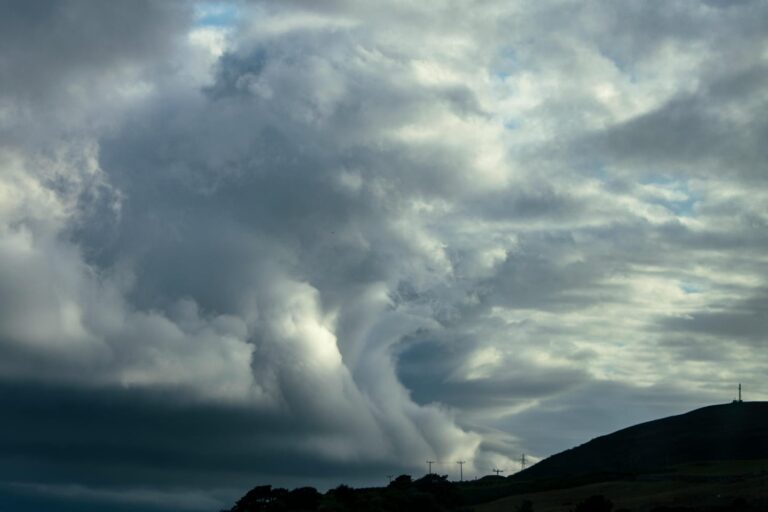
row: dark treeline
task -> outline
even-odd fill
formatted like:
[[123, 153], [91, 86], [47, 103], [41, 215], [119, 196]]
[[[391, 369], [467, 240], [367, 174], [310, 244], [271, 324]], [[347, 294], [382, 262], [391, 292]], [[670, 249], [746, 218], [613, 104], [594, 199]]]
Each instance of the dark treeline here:
[[414, 481], [409, 475], [402, 475], [396, 478], [386, 488], [372, 488], [354, 489], [345, 485], [341, 485], [323, 494], [310, 487], [298, 488], [291, 491], [266, 485], [255, 487], [239, 500], [228, 512], [312, 512], [316, 511], [331, 512], [402, 512], [417, 511], [421, 512], [470, 511], [463, 508], [463, 500], [457, 484], [448, 481], [446, 476], [431, 474]]
[[363, 512], [458, 511], [471, 510], [473, 505], [489, 502], [507, 496], [529, 492], [536, 492], [587, 484], [617, 476], [607, 475], [588, 477], [562, 478], [538, 481], [514, 481], [510, 478], [493, 475], [460, 483], [448, 481], [447, 476], [431, 474], [414, 481], [409, 475], [402, 475], [393, 480], [387, 487], [355, 489], [342, 485], [323, 494], [311, 487], [304, 487], [291, 490], [264, 485], [255, 487], [239, 500], [234, 507], [225, 512], [278, 511], [312, 512], [317, 511], [330, 512], [359, 511]]
[[[448, 481], [445, 476], [429, 475], [414, 481], [407, 475], [401, 475], [384, 488], [371, 488], [355, 489], [343, 484], [323, 494], [311, 487], [304, 487], [291, 490], [264, 485], [253, 488], [230, 509], [222, 512], [442, 512], [472, 512], [472, 496], [462, 492], [462, 484]], [[760, 505], [752, 504], [741, 498], [737, 498], [728, 503], [704, 507], [684, 506], [658, 506], [649, 512], [750, 512], [765, 511]], [[615, 508], [611, 500], [601, 495], [594, 495], [579, 502], [572, 506], [563, 508], [564, 512], [634, 512], [627, 508]], [[509, 506], [509, 512], [536, 512], [535, 502], [525, 500]], [[493, 484], [490, 478], [483, 482], [479, 482], [480, 486]], [[463, 484], [473, 488], [478, 482]]]

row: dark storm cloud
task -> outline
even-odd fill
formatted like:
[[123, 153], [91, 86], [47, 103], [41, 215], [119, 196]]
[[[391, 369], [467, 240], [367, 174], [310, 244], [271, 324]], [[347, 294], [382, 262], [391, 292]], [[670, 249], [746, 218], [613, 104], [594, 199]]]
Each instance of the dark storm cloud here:
[[[128, 3], [57, 0], [49, 2], [30, 2], [5, 0], [0, 5], [0, 77], [0, 93], [0, 133], [3, 147], [27, 147], [30, 154], [49, 154], [64, 151], [62, 140], [88, 139], [93, 129], [106, 129], [115, 119], [115, 111], [121, 110], [126, 100], [142, 94], [152, 81], [172, 77], [180, 67], [173, 62], [192, 20], [191, 6], [173, 2], [140, 1]], [[58, 176], [60, 185], [72, 181], [75, 176]]]
[[[260, 426], [250, 429], [251, 441], [260, 447], [245, 458], [262, 460], [264, 472], [274, 478], [282, 474], [277, 454], [315, 475], [332, 475], [334, 463], [349, 470], [358, 460], [377, 459], [371, 468], [391, 467], [402, 453], [448, 454], [475, 451], [480, 438], [453, 425], [438, 407], [418, 407], [410, 401], [395, 376], [385, 347], [430, 319], [391, 310], [386, 288], [411, 273], [416, 284], [429, 261], [398, 224], [411, 208], [410, 197], [436, 195], [434, 176], [460, 164], [445, 154], [427, 162], [422, 151], [397, 142], [382, 147], [369, 146], [372, 135], [358, 129], [370, 125], [371, 110], [359, 108], [364, 89], [374, 113], [394, 98], [403, 97], [401, 110], [388, 109], [393, 127], [415, 114], [408, 107], [434, 101], [425, 93], [413, 99], [397, 82], [378, 82], [370, 65], [348, 71], [354, 78], [326, 66], [325, 56], [305, 51], [318, 41], [298, 39], [291, 55], [253, 64], [263, 54], [247, 50], [224, 61], [212, 86], [180, 95], [173, 91], [151, 98], [124, 119], [122, 128], [99, 138], [98, 170], [114, 200], [102, 203], [85, 194], [77, 197], [77, 223], [68, 228], [69, 240], [50, 242], [57, 250], [72, 255], [60, 268], [71, 271], [48, 300], [44, 289], [31, 291], [26, 319], [52, 309], [52, 319], [70, 326], [84, 356], [61, 362], [46, 333], [20, 328], [2, 338], [14, 360], [5, 362], [4, 374], [45, 381], [112, 382], [141, 390], [154, 389], [162, 405], [120, 403], [125, 410], [154, 412], [167, 406], [171, 418], [186, 416], [170, 404], [179, 397], [199, 395], [238, 402]], [[234, 477], [238, 488], [255, 477], [250, 462], [225, 468], [205, 454], [221, 453], [221, 460], [234, 458], [234, 452], [206, 443], [195, 463], [180, 452], [191, 440], [180, 437], [178, 445], [161, 434], [155, 443], [149, 431], [139, 430], [136, 445], [122, 443], [115, 451], [133, 449], [117, 472], [119, 478], [159, 486], [165, 473], [132, 467], [162, 458], [173, 468], [177, 457], [189, 468], [200, 467], [213, 486], [212, 472]], [[96, 456], [103, 449], [94, 442], [93, 460], [83, 453], [84, 466], [74, 481], [96, 486], [113, 485], [103, 481], [88, 482], [87, 473], [122, 457]], [[16, 274], [48, 265], [43, 257], [29, 261], [8, 259]], [[260, 72], [268, 79], [263, 87], [234, 94], [232, 83], [246, 84]], [[74, 456], [75, 451], [64, 451], [58, 460], [42, 460], [25, 478]], [[188, 486], [205, 479], [168, 471], [172, 483]], [[51, 444], [21, 451], [36, 458], [67, 440], [53, 439]], [[267, 420], [277, 410], [287, 414], [296, 430]], [[229, 421], [227, 412], [210, 414], [213, 424]], [[78, 306], [67, 315], [59, 313], [74, 297]], [[95, 432], [111, 432], [111, 424], [92, 425]], [[449, 93], [449, 106], [465, 100]], [[168, 433], [183, 426], [183, 422], [168, 424]], [[293, 440], [285, 444], [275, 441], [278, 434]], [[351, 89], [336, 101], [338, 87]], [[173, 394], [160, 393], [165, 386], [177, 387]], [[446, 162], [441, 170], [432, 167], [440, 159]], [[434, 104], [442, 109], [442, 96]]]
[[661, 327], [664, 331], [664, 335], [659, 340], [660, 349], [680, 360], [688, 362], [701, 362], [706, 364], [731, 365], [737, 365], [739, 356], [732, 351], [733, 343], [730, 339], [717, 338], [709, 336], [701, 336], [697, 334], [668, 328], [666, 324], [675, 322], [663, 322]]
[[570, 220], [588, 215], [590, 207], [578, 198], [569, 195], [567, 191], [554, 189], [550, 183], [534, 183], [524, 187], [488, 192], [473, 202], [466, 203], [467, 215], [483, 215], [487, 220], [513, 222], [523, 225], [532, 221], [543, 220], [547, 221]]
[[[568, 309], [585, 307], [595, 300], [602, 300], [611, 293], [611, 285], [601, 284], [602, 278], [613, 273], [614, 269], [595, 258], [578, 259], [574, 261], [558, 261], [558, 256], [577, 250], [578, 246], [568, 233], [563, 235], [553, 234], [542, 240], [524, 240], [521, 250], [509, 253], [503, 263], [499, 265], [496, 275], [486, 283], [494, 295], [490, 300], [494, 304], [503, 304], [509, 307], [518, 308]], [[556, 249], [552, 258], [541, 251], [542, 245]], [[615, 290], [613, 294], [618, 294], [621, 290]]]
[[711, 85], [709, 89], [674, 99], [654, 111], [614, 128], [606, 134], [607, 155], [641, 168], [647, 173], [655, 172], [659, 169], [680, 169], [695, 175], [702, 173], [708, 175], [715, 166], [727, 173], [737, 173], [749, 178], [761, 180], [764, 176], [760, 166], [767, 156], [763, 142], [768, 131], [768, 126], [762, 118], [753, 115], [748, 111], [740, 111], [745, 98], [755, 98], [756, 107], [765, 102], [756, 97], [765, 87], [768, 76], [765, 69], [749, 68], [743, 72]]
[[473, 343], [451, 344], [436, 342], [422, 342], [410, 346], [398, 356], [398, 375], [411, 392], [414, 400], [421, 404], [439, 402], [466, 410], [479, 409], [492, 409], [522, 404], [532, 399], [540, 399], [560, 393], [588, 380], [588, 375], [583, 371], [573, 368], [548, 369], [540, 368], [535, 373], [516, 364], [513, 356], [505, 362], [505, 370], [501, 374], [486, 377], [456, 378], [456, 370], [470, 357]]
[[[329, 454], [327, 458], [310, 453], [302, 442], [318, 435], [323, 428], [319, 423], [305, 424], [296, 421], [296, 412], [266, 413], [241, 404], [217, 404], [181, 399], [173, 389], [129, 390], [122, 388], [78, 388], [5, 381], [0, 384], [0, 405], [4, 412], [0, 435], [0, 450], [3, 454], [0, 470], [0, 505], [14, 506], [14, 510], [36, 510], [40, 505], [59, 510], [102, 510], [105, 506], [112, 510], [214, 510], [230, 505], [247, 489], [259, 483], [299, 487], [309, 481], [324, 487], [378, 481], [385, 474], [409, 469], [394, 463], [378, 463], [374, 461], [339, 461]], [[328, 428], [328, 434], [339, 435], [339, 425]]]
[[64, 93], [68, 87], [81, 85], [88, 78], [97, 80], [106, 71], [120, 72], [121, 66], [142, 66], [149, 56], [165, 52], [171, 38], [187, 25], [190, 16], [185, 7], [179, 4], [164, 2], [140, 1], [128, 3], [116, 2], [84, 2], [65, 0], [56, 0], [48, 2], [27, 2], [20, 0], [4, 0], [0, 5], [3, 14], [0, 25], [0, 75], [3, 85], [2, 94], [39, 102], [51, 93]]
[[[3, 382], [2, 405], [5, 413], [2, 429], [3, 464], [0, 472], [4, 481], [33, 481], [44, 473], [49, 485], [80, 484], [87, 487], [138, 488], [150, 480], [157, 489], [172, 491], [182, 484], [194, 487], [217, 487], [231, 492], [249, 484], [255, 478], [271, 478], [285, 481], [294, 478], [310, 478], [320, 473], [330, 480], [341, 477], [348, 465], [306, 456], [296, 439], [316, 434], [320, 425], [300, 425], [288, 414], [266, 413], [238, 405], [202, 403], [194, 400], [180, 400], [173, 390], [133, 391], [117, 388], [95, 389], [53, 386], [19, 382]], [[360, 471], [376, 474], [384, 469], [375, 466]], [[50, 420], [55, 420], [56, 428], [50, 429]]]
[[[655, 51], [662, 51], [664, 43], [688, 46], [690, 55], [699, 61], [695, 80], [652, 110], [610, 127], [597, 137], [584, 142], [592, 157], [625, 165], [645, 174], [682, 173], [703, 177], [733, 173], [741, 179], [762, 180], [764, 176], [761, 167], [767, 155], [763, 144], [768, 128], [764, 119], [756, 114], [765, 104], [764, 90], [768, 76], [761, 50], [764, 38], [763, 28], [768, 15], [760, 4], [747, 2], [710, 2], [711, 7], [733, 7], [726, 12], [704, 8], [693, 8], [689, 2], [673, 2], [667, 9], [653, 9], [651, 16], [667, 18], [669, 23], [655, 24], [654, 28], [639, 32], [636, 27], [623, 33], [634, 42], [642, 41], [655, 46]], [[697, 46], [709, 50], [699, 54], [692, 50]], [[638, 18], [632, 18], [633, 26]], [[738, 30], [730, 29], [738, 24]]]
[[719, 339], [723, 338], [761, 346], [765, 340], [765, 334], [768, 330], [768, 293], [763, 289], [751, 293], [749, 298], [733, 301], [709, 304], [707, 310], [690, 312], [687, 316], [667, 318], [660, 322], [659, 329], [670, 332], [681, 332]]

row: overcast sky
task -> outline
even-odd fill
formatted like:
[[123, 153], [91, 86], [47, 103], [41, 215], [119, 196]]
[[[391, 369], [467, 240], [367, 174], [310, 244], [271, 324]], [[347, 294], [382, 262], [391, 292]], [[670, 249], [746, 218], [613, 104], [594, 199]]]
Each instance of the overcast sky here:
[[768, 267], [768, 4], [757, 0], [325, 1], [225, 2], [2, 0], [0, 4], [0, 508], [17, 511], [217, 511], [257, 484], [330, 486], [384, 484], [388, 474], [422, 474], [431, 459], [437, 472], [456, 478], [460, 459], [468, 476], [517, 471], [522, 452], [534, 461], [623, 426], [733, 399], [740, 381], [747, 400], [767, 399]]

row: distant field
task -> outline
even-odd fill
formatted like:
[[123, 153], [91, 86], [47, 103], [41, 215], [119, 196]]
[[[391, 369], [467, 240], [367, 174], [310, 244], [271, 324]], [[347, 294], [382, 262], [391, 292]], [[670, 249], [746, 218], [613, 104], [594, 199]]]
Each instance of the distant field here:
[[673, 466], [667, 471], [644, 475], [636, 479], [605, 482], [549, 491], [512, 496], [474, 507], [475, 512], [513, 512], [516, 506], [526, 499], [533, 502], [535, 512], [555, 512], [568, 511], [580, 501], [592, 495], [602, 494], [614, 502], [614, 510], [625, 507], [633, 512], [646, 512], [659, 505], [693, 506], [704, 507], [730, 504], [737, 498], [742, 498], [759, 510], [768, 510], [768, 460], [730, 461], [702, 462]]

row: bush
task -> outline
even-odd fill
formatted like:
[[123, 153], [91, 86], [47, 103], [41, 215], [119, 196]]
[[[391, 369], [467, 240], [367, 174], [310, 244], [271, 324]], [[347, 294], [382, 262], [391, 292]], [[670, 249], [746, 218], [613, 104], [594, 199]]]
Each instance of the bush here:
[[289, 492], [285, 500], [289, 510], [303, 511], [314, 511], [318, 509], [322, 495], [313, 487], [303, 487], [301, 488], [297, 488]]
[[396, 477], [393, 481], [389, 483], [388, 487], [392, 489], [406, 489], [410, 487], [412, 483], [412, 476], [404, 474]]

